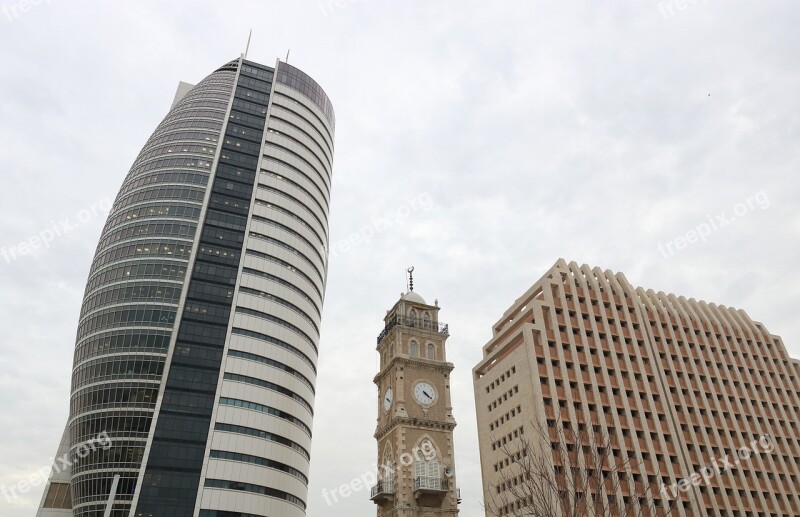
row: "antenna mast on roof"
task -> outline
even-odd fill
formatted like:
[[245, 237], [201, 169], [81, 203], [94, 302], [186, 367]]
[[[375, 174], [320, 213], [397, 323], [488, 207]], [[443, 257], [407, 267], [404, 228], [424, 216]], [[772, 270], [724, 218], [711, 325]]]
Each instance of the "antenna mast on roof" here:
[[289, 55], [290, 51], [290, 49], [287, 49], [287, 52], [285, 62], [286, 63], [288, 64]]
[[251, 27], [249, 34], [245, 51], [244, 56], [246, 58], [248, 53], [251, 39], [252, 33], [252, 29]]

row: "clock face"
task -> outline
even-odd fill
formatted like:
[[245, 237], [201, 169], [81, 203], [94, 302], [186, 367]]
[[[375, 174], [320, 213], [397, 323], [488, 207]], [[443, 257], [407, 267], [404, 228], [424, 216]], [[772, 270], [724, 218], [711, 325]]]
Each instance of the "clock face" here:
[[429, 405], [433, 404], [437, 396], [435, 388], [430, 384], [426, 382], [419, 382], [414, 388], [414, 396], [418, 403], [422, 405]]
[[393, 400], [393, 392], [392, 388], [387, 388], [384, 395], [383, 400], [383, 405], [384, 411], [388, 411], [391, 407]]

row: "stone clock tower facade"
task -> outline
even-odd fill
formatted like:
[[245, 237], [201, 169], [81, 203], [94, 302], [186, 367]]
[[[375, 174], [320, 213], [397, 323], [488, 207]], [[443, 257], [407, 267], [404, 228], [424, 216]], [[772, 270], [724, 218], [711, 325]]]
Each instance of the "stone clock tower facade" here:
[[377, 517], [425, 517], [454, 516], [458, 514], [459, 494], [456, 484], [453, 437], [456, 422], [453, 416], [450, 389], [450, 375], [454, 364], [447, 362], [445, 345], [449, 328], [438, 320], [438, 301], [429, 306], [419, 294], [413, 292], [413, 279], [410, 288], [385, 315], [385, 327], [377, 339], [377, 350], [380, 355], [380, 370], [373, 380], [378, 388], [378, 416], [375, 436], [378, 447], [379, 480], [376, 486], [372, 487], [371, 499], [377, 504]]

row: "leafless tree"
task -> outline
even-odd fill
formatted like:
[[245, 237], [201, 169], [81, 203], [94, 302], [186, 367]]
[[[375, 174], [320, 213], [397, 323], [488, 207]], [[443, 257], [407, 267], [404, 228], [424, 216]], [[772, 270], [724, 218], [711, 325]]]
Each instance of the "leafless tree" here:
[[520, 435], [499, 447], [504, 457], [498, 466], [499, 482], [488, 487], [491, 498], [485, 502], [486, 515], [524, 517], [637, 517], [670, 515], [674, 501], [663, 497], [659, 492], [661, 476], [645, 474], [641, 463], [621, 454], [613, 439], [598, 426], [589, 423], [572, 424], [558, 419], [534, 426], [533, 436]]

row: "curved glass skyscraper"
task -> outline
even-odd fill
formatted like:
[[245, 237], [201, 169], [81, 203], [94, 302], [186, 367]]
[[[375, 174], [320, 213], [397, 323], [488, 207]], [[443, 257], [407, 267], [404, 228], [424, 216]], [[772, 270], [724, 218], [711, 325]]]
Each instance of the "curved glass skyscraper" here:
[[318, 84], [305, 73], [281, 61], [271, 68], [240, 58], [223, 66], [194, 86], [182, 82], [170, 111], [146, 143], [123, 182], [100, 239], [88, 279], [76, 339], [69, 418], [50, 482], [42, 500], [39, 515], [103, 516], [109, 506], [113, 516], [291, 517], [305, 515], [319, 334], [327, 270], [328, 224], [335, 119], [331, 102]]

